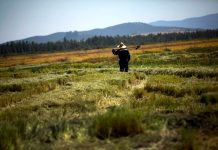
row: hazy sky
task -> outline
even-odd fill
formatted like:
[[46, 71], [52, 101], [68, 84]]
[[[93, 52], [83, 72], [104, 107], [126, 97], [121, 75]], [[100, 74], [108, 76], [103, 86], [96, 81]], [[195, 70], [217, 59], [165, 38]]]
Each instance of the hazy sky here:
[[126, 22], [143, 22], [148, 23], [159, 20], [172, 20], [183, 19], [189, 17], [194, 17], [201, 16], [213, 13], [218, 13], [218, 0], [0, 0], [0, 43], [11, 40], [15, 40], [37, 35], [44, 35], [56, 32], [79, 30], [77, 31], [87, 30], [95, 28], [102, 28]]

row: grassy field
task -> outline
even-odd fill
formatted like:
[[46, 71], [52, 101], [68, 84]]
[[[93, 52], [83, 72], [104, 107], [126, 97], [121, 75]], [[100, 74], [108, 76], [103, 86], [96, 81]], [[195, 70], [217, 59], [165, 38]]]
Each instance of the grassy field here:
[[134, 46], [130, 46], [131, 59], [129, 73], [120, 73], [118, 70], [117, 57], [112, 55], [111, 49], [69, 52], [46, 54], [33, 54], [17, 56], [0, 57], [0, 149], [5, 150], [10, 149], [46, 149], [135, 149], [160, 149], [203, 150], [213, 150], [218, 149], [218, 39], [212, 40], [204, 40], [154, 44], [142, 45], [139, 50], [134, 50]]

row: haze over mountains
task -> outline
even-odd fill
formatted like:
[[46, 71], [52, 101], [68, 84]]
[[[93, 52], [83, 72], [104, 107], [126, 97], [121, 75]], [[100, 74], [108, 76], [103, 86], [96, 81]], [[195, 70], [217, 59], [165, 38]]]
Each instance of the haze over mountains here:
[[218, 14], [209, 14], [211, 15], [201, 16], [203, 17], [188, 18], [183, 20], [169, 21], [158, 21], [150, 23], [150, 25], [159, 26], [171, 27], [175, 27], [192, 28], [209, 29], [217, 29], [218, 27]]
[[31, 42], [35, 42], [40, 43], [61, 41], [65, 38], [69, 40], [84, 40], [90, 37], [97, 36], [104, 36], [109, 35], [107, 36], [126, 35], [143, 35], [151, 33], [160, 33], [179, 32], [194, 31], [194, 29], [217, 29], [218, 27], [218, 14], [211, 14], [213, 15], [202, 16], [204, 17], [190, 18], [186, 19], [177, 21], [161, 21], [153, 22], [149, 24], [138, 22], [129, 23], [125, 23], [101, 29], [96, 29], [85, 31], [77, 31], [71, 32], [73, 31], [65, 32], [59, 32], [44, 36], [36, 36], [24, 39], [23, 40]]

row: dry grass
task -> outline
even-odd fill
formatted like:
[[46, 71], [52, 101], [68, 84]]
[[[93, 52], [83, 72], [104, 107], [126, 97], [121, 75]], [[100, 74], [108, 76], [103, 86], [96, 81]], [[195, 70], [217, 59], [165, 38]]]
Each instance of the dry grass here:
[[[106, 48], [104, 49], [99, 49], [84, 51], [86, 50], [67, 52], [48, 53], [40, 54], [30, 54], [18, 56], [16, 56], [0, 57], [0, 67], [5, 67], [19, 65], [47, 63], [57, 62], [59, 61], [61, 62], [66, 61], [79, 62], [92, 59], [98, 58], [113, 57], [112, 53], [110, 48]], [[165, 49], [169, 49], [173, 51], [178, 51], [197, 46], [198, 47], [218, 46], [218, 39], [215, 39], [211, 40], [200, 40], [180, 42], [166, 43], [152, 44], [142, 45], [140, 49], [136, 50], [135, 51], [135, 46], [129, 46], [129, 47], [131, 54], [141, 54], [146, 51], [162, 51]]]
[[[0, 149], [194, 149], [200, 147], [204, 147], [201, 149], [217, 149], [218, 131], [218, 112], [217, 89], [218, 89], [217, 66], [218, 62], [216, 57], [208, 57], [212, 54], [216, 56], [218, 40], [201, 40], [195, 41], [143, 45], [141, 49], [135, 51], [130, 45], [130, 50], [133, 55], [130, 65], [131, 72], [127, 73], [120, 73], [117, 67], [110, 62], [117, 61], [116, 57], [112, 55], [110, 49], [44, 54], [38, 54], [22, 56], [12, 56], [0, 61], [2, 67], [13, 64], [17, 66], [22, 60], [24, 64], [51, 62], [50, 64], [39, 64], [0, 68], [0, 113]], [[198, 63], [204, 62], [207, 57], [214, 63]], [[186, 51], [188, 47], [196, 47], [191, 51]], [[183, 61], [173, 61], [179, 58], [183, 58]], [[54, 61], [61, 61], [58, 63], [52, 63]], [[175, 53], [174, 50], [182, 50]], [[134, 57], [138, 59], [134, 62]], [[7, 65], [5, 60], [8, 59]]]

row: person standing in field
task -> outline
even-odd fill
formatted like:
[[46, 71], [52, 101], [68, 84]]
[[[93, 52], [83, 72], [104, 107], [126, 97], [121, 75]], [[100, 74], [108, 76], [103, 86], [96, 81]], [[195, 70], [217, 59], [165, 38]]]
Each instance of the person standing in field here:
[[123, 72], [128, 72], [129, 68], [128, 69], [128, 64], [130, 60], [130, 54], [126, 45], [125, 46], [123, 42], [122, 42], [116, 47], [118, 48], [114, 48], [113, 47], [112, 52], [114, 55], [118, 55], [119, 57], [119, 61], [120, 71]]

